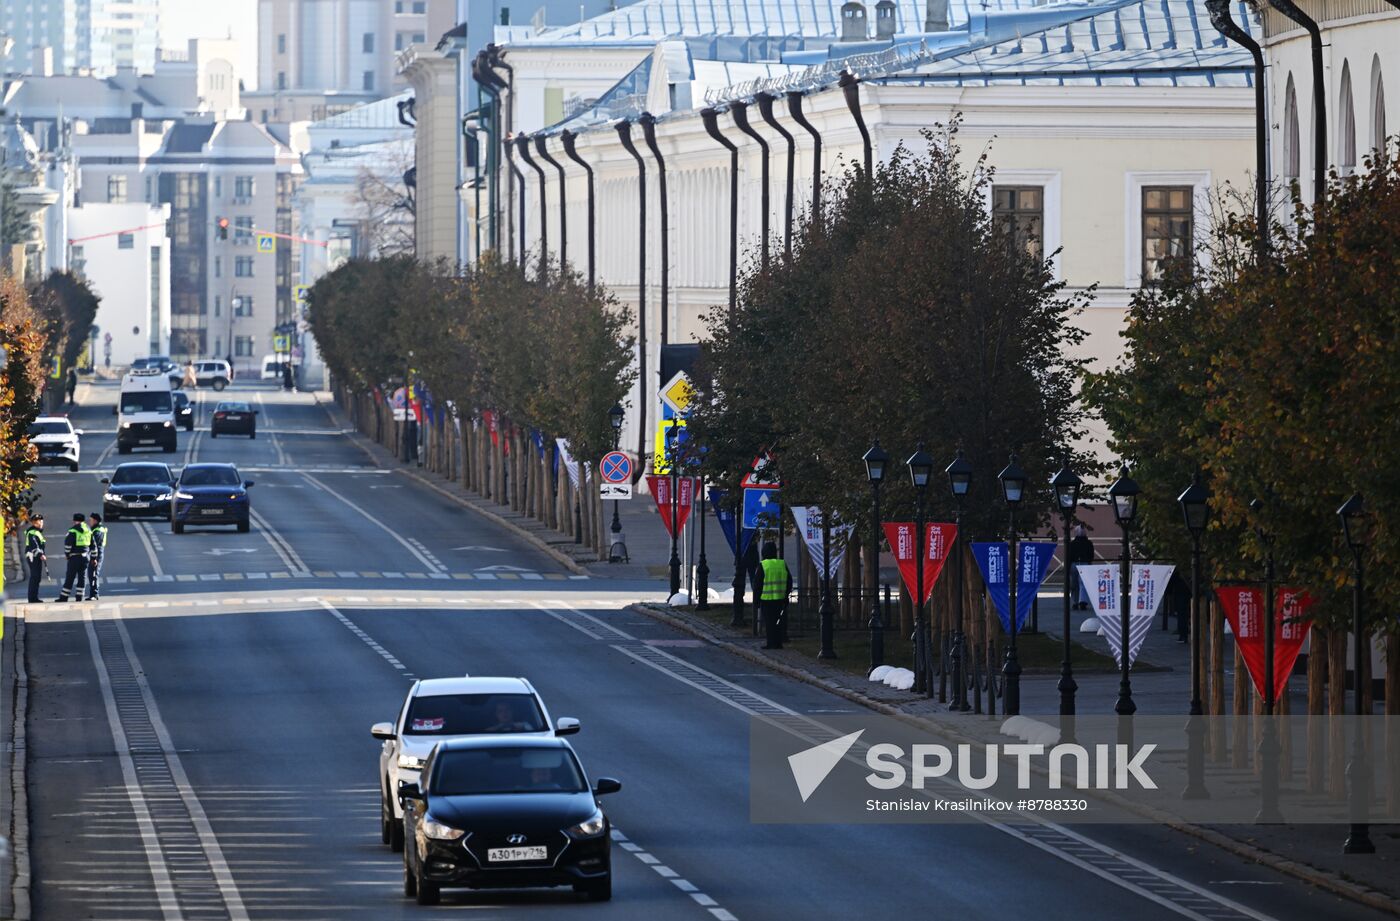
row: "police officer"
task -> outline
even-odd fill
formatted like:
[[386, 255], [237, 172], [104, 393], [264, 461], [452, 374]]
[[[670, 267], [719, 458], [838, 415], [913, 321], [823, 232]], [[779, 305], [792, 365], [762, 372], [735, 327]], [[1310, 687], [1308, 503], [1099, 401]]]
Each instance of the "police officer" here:
[[760, 607], [765, 628], [765, 649], [782, 649], [783, 631], [782, 620], [792, 585], [791, 575], [784, 561], [779, 558], [776, 544], [770, 541], [763, 545], [759, 575], [760, 581], [759, 591]]
[[105, 551], [108, 529], [102, 522], [101, 516], [97, 513], [92, 513], [89, 517], [89, 526], [91, 533], [90, 553], [87, 570], [88, 581], [87, 600], [97, 600], [99, 596], [99, 581], [105, 556]]
[[66, 566], [64, 585], [56, 602], [65, 602], [71, 600], [81, 600], [81, 585], [78, 590], [78, 595], [70, 599], [75, 581], [80, 579], [86, 570], [91, 540], [91, 533], [82, 514], [78, 513], [73, 515], [73, 524], [65, 534], [64, 543]]
[[44, 599], [39, 597], [41, 579], [47, 566], [45, 548], [46, 540], [43, 533], [44, 519], [42, 515], [34, 515], [25, 533], [25, 557], [29, 565], [28, 590], [27, 599], [29, 603], [42, 603]]

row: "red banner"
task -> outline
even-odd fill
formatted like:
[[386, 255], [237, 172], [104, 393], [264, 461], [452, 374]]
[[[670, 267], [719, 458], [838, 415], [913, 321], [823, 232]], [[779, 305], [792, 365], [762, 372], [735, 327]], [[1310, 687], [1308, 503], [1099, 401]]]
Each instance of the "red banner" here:
[[647, 474], [648, 488], [657, 504], [661, 519], [669, 535], [676, 536], [679, 529], [683, 528], [692, 510], [695, 494], [696, 478], [690, 477], [674, 478], [678, 488], [675, 505], [675, 522], [672, 517], [672, 496], [671, 491], [673, 478], [669, 475]]
[[[923, 566], [923, 602], [928, 600], [937, 581], [957, 534], [957, 527], [953, 523], [926, 523]], [[917, 532], [914, 522], [885, 522], [884, 526], [886, 538], [896, 558], [902, 578], [911, 596], [917, 595], [916, 542]]]
[[[1258, 693], [1264, 697], [1265, 665], [1265, 610], [1263, 589], [1254, 587], [1233, 586], [1217, 588], [1217, 595], [1224, 608], [1236, 643]], [[1309, 630], [1311, 618], [1306, 614], [1315, 601], [1306, 589], [1278, 588], [1275, 595], [1274, 686], [1273, 698], [1276, 702], [1283, 692]]]

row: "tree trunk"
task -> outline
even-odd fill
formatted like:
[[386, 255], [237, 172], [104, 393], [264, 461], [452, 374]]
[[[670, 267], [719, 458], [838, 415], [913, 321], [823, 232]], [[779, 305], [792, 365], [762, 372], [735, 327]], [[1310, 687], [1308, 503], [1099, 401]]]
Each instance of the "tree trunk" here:
[[1329, 631], [1330, 639], [1328, 646], [1329, 663], [1328, 668], [1328, 709], [1331, 716], [1328, 749], [1327, 787], [1329, 795], [1341, 801], [1346, 795], [1345, 763], [1346, 759], [1345, 728], [1347, 668], [1346, 657], [1348, 635], [1345, 628], [1338, 627]]
[[1307, 670], [1308, 686], [1307, 711], [1307, 748], [1306, 785], [1309, 793], [1318, 794], [1324, 791], [1325, 763], [1325, 691], [1327, 679], [1327, 664], [1328, 632], [1315, 622], [1310, 629], [1309, 654]]
[[1224, 668], [1225, 656], [1224, 619], [1222, 608], [1212, 592], [1206, 599], [1209, 622], [1209, 702], [1206, 711], [1217, 718], [1210, 722], [1210, 731], [1208, 737], [1212, 759], [1219, 764], [1227, 759], [1227, 742], [1224, 718], [1226, 713]]

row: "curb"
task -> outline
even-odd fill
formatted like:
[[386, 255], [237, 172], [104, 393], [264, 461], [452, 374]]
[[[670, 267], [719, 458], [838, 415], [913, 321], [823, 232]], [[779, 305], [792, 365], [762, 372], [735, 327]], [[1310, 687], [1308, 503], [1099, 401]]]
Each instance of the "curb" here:
[[10, 605], [9, 609], [13, 616], [15, 639], [14, 653], [16, 694], [14, 711], [12, 715], [12, 749], [10, 767], [13, 876], [11, 887], [12, 921], [29, 921], [31, 914], [31, 880], [29, 816], [27, 798], [27, 751], [26, 730], [28, 691], [28, 679], [25, 661], [25, 619], [16, 605]]
[[[1238, 856], [1355, 902], [1400, 917], [1400, 899], [1347, 880], [1335, 873], [1305, 864], [1215, 830], [1191, 824], [1153, 810], [1145, 809], [1113, 796], [1116, 804], [1182, 833], [1206, 842]], [[806, 684], [826, 690], [852, 702], [922, 729], [934, 731], [967, 742], [980, 744], [980, 740], [964, 735], [955, 728], [907, 713], [888, 704], [799, 668], [775, 660], [740, 644], [719, 637], [687, 617], [674, 615], [648, 602], [629, 605], [629, 610], [651, 617], [752, 663]]]
[[378, 446], [341, 416], [339, 407], [332, 402], [324, 404], [313, 391], [313, 399], [327, 411], [348, 433], [348, 437], [366, 456], [375, 467], [410, 477], [460, 506], [510, 531], [550, 557], [576, 575], [592, 575], [589, 571], [567, 554], [560, 551], [531, 531], [521, 527], [513, 521], [473, 502], [467, 497], [458, 495], [432, 480], [428, 474], [398, 466], [386, 466], [373, 450]]

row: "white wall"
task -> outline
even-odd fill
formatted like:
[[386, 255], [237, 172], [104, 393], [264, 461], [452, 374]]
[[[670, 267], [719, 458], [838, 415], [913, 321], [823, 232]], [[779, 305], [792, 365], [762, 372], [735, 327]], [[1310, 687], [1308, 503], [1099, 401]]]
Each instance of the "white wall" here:
[[[165, 233], [170, 207], [137, 202], [124, 204], [92, 203], [70, 210], [69, 228], [75, 242], [70, 247], [71, 266], [79, 269], [101, 299], [95, 323], [99, 327], [97, 361], [100, 367], [104, 360], [103, 341], [106, 333], [112, 335], [111, 365], [127, 365], [135, 358], [153, 354], [168, 354], [170, 333], [170, 243]], [[115, 232], [130, 230], [131, 248], [121, 249], [122, 238]], [[152, 249], [158, 250], [159, 263], [155, 266], [155, 292], [152, 283]]]

